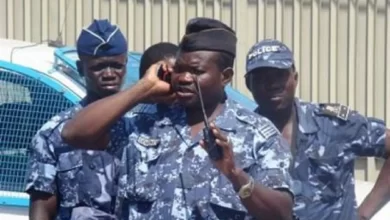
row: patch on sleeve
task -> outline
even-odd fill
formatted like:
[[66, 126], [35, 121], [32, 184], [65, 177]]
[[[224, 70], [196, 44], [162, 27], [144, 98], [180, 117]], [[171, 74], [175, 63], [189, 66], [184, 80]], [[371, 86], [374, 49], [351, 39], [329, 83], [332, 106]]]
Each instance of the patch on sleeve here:
[[351, 111], [349, 107], [341, 104], [335, 104], [327, 103], [325, 104], [320, 104], [320, 113], [328, 116], [335, 117], [336, 117], [344, 121], [347, 121], [349, 117]]
[[260, 133], [266, 140], [278, 134], [278, 129], [277, 131], [276, 127], [271, 124], [267, 124], [269, 123], [261, 125], [260, 124], [259, 131]]

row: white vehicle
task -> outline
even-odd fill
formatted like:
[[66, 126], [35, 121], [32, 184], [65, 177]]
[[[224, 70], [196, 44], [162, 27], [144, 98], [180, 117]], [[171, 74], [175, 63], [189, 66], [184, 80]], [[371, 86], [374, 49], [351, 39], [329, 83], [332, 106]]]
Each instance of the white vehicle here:
[[[0, 39], [0, 219], [23, 220], [28, 220], [28, 195], [24, 193], [24, 174], [26, 167], [26, 157], [25, 150], [35, 132], [53, 115], [77, 102], [86, 95], [83, 80], [77, 73], [74, 62], [77, 58], [77, 54], [73, 48], [57, 48], [51, 47], [46, 44], [37, 44], [14, 40]], [[373, 187], [373, 183], [361, 181], [356, 181], [357, 200], [359, 205]], [[254, 107], [253, 103], [235, 90], [229, 87], [226, 92], [235, 99], [242, 102], [243, 106]], [[138, 71], [140, 53], [129, 53], [129, 58], [128, 70], [133, 71]], [[372, 220], [388, 220], [390, 215], [390, 203], [376, 215]], [[136, 74], [130, 74], [127, 85], [137, 79]], [[10, 129], [17, 136], [10, 135]], [[10, 106], [15, 104], [20, 106], [12, 108]], [[4, 110], [2, 106], [9, 107]]]

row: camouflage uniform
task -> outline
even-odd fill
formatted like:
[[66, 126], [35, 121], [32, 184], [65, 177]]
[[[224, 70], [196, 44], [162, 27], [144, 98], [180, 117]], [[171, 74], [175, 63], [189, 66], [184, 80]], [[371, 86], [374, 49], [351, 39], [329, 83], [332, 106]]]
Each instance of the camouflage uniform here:
[[298, 118], [298, 128], [296, 134], [296, 149], [293, 155], [294, 159], [294, 166], [291, 173], [293, 179], [300, 181], [294, 181], [294, 192], [296, 196], [295, 212], [301, 220], [353, 220], [358, 219], [357, 214], [357, 207], [355, 194], [354, 161], [357, 157], [366, 157], [370, 156], [379, 157], [385, 157], [385, 136], [386, 128], [385, 123], [381, 120], [365, 117], [343, 105], [335, 104], [317, 104], [301, 102], [297, 99], [295, 102]]
[[[124, 153], [125, 166], [120, 181], [120, 196], [125, 198], [123, 209], [123, 219], [250, 219], [245, 208], [242, 204], [230, 181], [213, 166], [207, 154], [198, 144], [203, 135], [199, 134], [194, 138], [190, 138], [190, 128], [186, 123], [184, 111], [179, 107], [175, 106], [166, 111], [159, 111], [155, 114], [141, 113], [136, 116], [132, 123], [135, 130], [129, 137], [129, 146]], [[291, 179], [288, 170], [291, 160], [291, 155], [288, 147], [277, 130], [267, 119], [260, 117], [230, 100], [227, 100], [224, 110], [216, 119], [215, 123], [232, 142], [237, 167], [242, 168], [255, 179], [258, 183], [271, 188], [290, 192]]]
[[[357, 207], [355, 195], [354, 174], [354, 160], [358, 157], [366, 157], [370, 156], [385, 157], [385, 136], [386, 130], [385, 123], [381, 120], [365, 117], [343, 105], [337, 104], [320, 104], [306, 103], [296, 99], [295, 104], [297, 111], [297, 122], [294, 130], [296, 140], [292, 143], [293, 159], [293, 165], [291, 169], [291, 174], [294, 181], [293, 189], [296, 196], [294, 212], [302, 220], [357, 220]], [[272, 39], [266, 39], [254, 45], [247, 54], [246, 75], [246, 82], [249, 89], [253, 86], [251, 78], [255, 74], [261, 74], [260, 68], [268, 67], [287, 70], [294, 67], [294, 59], [291, 50], [282, 42]]]
[[120, 167], [120, 161], [123, 150], [123, 146], [127, 144], [128, 140], [127, 136], [128, 132], [123, 118], [113, 127], [112, 132], [115, 135], [110, 144], [111, 146], [109, 151], [76, 150], [70, 146], [62, 142], [61, 137], [61, 131], [65, 123], [69, 119], [83, 107], [83, 101], [81, 104], [67, 110], [55, 116], [42, 126], [33, 139], [31, 148], [29, 150], [29, 166], [26, 190], [28, 193], [32, 190], [44, 192], [51, 194], [57, 194], [59, 203], [59, 209], [57, 213], [57, 219], [69, 220], [82, 219], [115, 219], [115, 207]]

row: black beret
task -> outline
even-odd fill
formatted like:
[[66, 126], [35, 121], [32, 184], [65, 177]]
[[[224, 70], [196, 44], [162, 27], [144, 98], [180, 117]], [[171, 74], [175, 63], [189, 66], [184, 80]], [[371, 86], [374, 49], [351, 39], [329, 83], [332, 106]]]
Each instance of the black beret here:
[[179, 46], [180, 50], [189, 52], [202, 50], [224, 52], [229, 54], [235, 57], [236, 51], [237, 37], [236, 39], [235, 31], [221, 21], [209, 18], [194, 18], [188, 21], [185, 34], [181, 41]]

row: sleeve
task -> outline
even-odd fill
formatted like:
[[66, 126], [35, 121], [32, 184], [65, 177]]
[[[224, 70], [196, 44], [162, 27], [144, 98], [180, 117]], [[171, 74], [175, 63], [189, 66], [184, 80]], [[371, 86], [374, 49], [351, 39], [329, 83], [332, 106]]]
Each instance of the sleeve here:
[[42, 131], [39, 131], [34, 137], [30, 146], [28, 150], [28, 167], [26, 181], [26, 192], [31, 194], [31, 191], [39, 191], [49, 193], [54, 195], [56, 193], [57, 189], [55, 180], [57, 171], [56, 167], [57, 163], [54, 152], [54, 147], [46, 137], [42, 135]]
[[356, 126], [355, 129], [351, 129], [348, 131], [355, 131], [352, 135], [352, 139], [350, 143], [352, 150], [357, 156], [366, 157], [380, 157], [384, 158], [386, 153], [385, 145], [386, 135], [386, 126], [384, 121], [379, 119], [369, 117], [365, 117], [357, 113], [351, 117], [351, 123]]
[[289, 146], [279, 133], [268, 138], [263, 142], [259, 142], [256, 146], [256, 150], [255, 152], [259, 166], [256, 166], [255, 170], [252, 170], [251, 174], [252, 174], [255, 180], [265, 186], [274, 189], [289, 192], [294, 199], [294, 194], [292, 188], [293, 181], [290, 175], [289, 170], [292, 163], [292, 157]]

